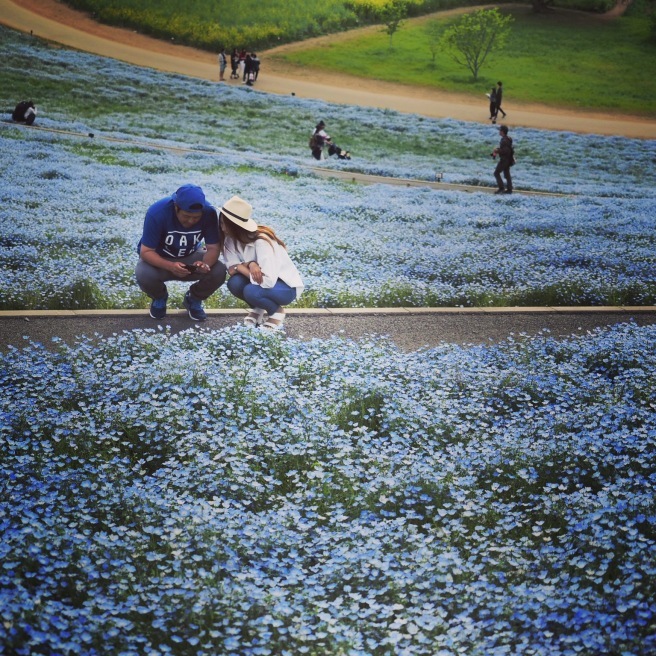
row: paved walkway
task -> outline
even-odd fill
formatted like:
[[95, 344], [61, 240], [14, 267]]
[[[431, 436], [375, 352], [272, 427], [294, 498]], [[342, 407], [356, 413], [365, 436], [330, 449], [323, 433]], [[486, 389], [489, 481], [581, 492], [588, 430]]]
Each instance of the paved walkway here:
[[[365, 335], [386, 335], [403, 351], [412, 351], [425, 347], [433, 347], [442, 343], [477, 344], [500, 342], [512, 335], [535, 335], [547, 329], [554, 338], [583, 334], [598, 327], [633, 321], [639, 325], [656, 324], [656, 307], [609, 307], [547, 308], [383, 308], [347, 309], [289, 309], [286, 324], [286, 335], [300, 339], [339, 337], [358, 339]], [[160, 326], [169, 326], [173, 333], [188, 329], [215, 330], [239, 324], [246, 313], [241, 310], [208, 310], [208, 320], [201, 325], [191, 321], [183, 310], [171, 310], [164, 321], [150, 319], [146, 310], [83, 311], [30, 311], [0, 312], [0, 351], [6, 351], [10, 345], [21, 348], [29, 345], [29, 339], [53, 347], [52, 337], [60, 337], [65, 343], [73, 344], [78, 336], [106, 336], [136, 329], [156, 329]]]

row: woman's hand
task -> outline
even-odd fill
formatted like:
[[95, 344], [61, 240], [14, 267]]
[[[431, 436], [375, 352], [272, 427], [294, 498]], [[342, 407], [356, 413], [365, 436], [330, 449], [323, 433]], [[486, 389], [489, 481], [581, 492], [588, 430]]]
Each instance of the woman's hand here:
[[263, 275], [260, 267], [258, 263], [254, 261], [248, 263], [248, 269], [252, 279], [256, 284], [261, 284], [263, 280]]

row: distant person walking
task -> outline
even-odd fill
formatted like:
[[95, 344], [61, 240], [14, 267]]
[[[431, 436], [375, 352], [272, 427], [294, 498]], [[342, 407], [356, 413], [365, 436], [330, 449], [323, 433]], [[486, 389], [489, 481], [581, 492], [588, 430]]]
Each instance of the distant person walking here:
[[227, 58], [225, 52], [225, 48], [222, 48], [218, 56], [219, 67], [220, 71], [220, 76], [219, 81], [223, 81], [225, 80], [224, 76], [227, 65]]
[[500, 81], [497, 82], [496, 96], [495, 103], [496, 101], [495, 119], [494, 123], [500, 111], [504, 119], [506, 118], [506, 112], [501, 108], [503, 95], [502, 82]]
[[[495, 194], [512, 194], [513, 189], [510, 168], [515, 163], [514, 156], [514, 151], [512, 138], [508, 136], [508, 127], [502, 124], [499, 128], [499, 133], [501, 136], [499, 145], [492, 153], [493, 159], [500, 158], [494, 171], [494, 175], [498, 188]], [[503, 174], [506, 182], [505, 187], [501, 175]]]
[[494, 123], [496, 120], [496, 87], [492, 87], [490, 93], [486, 94], [489, 100], [489, 107], [490, 119]]

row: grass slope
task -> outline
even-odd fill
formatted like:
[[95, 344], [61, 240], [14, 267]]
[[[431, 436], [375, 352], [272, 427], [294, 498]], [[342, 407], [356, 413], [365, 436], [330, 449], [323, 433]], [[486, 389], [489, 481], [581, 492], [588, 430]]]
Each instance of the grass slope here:
[[613, 21], [604, 21], [589, 15], [559, 11], [542, 15], [534, 14], [528, 9], [505, 10], [514, 16], [510, 37], [504, 50], [492, 54], [475, 82], [467, 69], [457, 65], [445, 51], [438, 51], [433, 62], [427, 28], [432, 23], [444, 27], [455, 18], [425, 19], [408, 22], [394, 37], [392, 50], [387, 36], [381, 32], [346, 35], [318, 47], [294, 48], [293, 53], [276, 55], [287, 62], [315, 69], [353, 74], [364, 77], [479, 95], [484, 105], [484, 94], [500, 79], [505, 82], [507, 99], [579, 109], [608, 111], [656, 117], [656, 80], [652, 74], [656, 67], [656, 46], [647, 42], [648, 25], [642, 16], [629, 16]]

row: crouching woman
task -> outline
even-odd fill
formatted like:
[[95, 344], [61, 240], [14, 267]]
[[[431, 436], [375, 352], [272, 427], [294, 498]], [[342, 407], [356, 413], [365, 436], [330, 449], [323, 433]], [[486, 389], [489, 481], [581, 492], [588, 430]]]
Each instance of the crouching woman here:
[[285, 245], [272, 229], [263, 225], [258, 225], [252, 217], [252, 205], [237, 196], [233, 196], [221, 208], [219, 220], [225, 236], [223, 248], [223, 259], [230, 275], [227, 285], [233, 295], [245, 301], [251, 309], [244, 321], [245, 324], [274, 330], [282, 328], [285, 318], [284, 307], [299, 298], [304, 286], [298, 270], [290, 258]]

